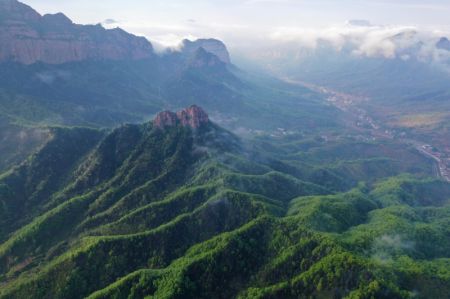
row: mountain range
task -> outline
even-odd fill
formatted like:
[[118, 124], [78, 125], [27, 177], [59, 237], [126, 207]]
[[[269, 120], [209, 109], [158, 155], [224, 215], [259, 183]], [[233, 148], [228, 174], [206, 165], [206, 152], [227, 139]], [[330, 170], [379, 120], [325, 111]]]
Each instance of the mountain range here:
[[0, 8], [2, 12], [0, 30], [1, 50], [0, 62], [13, 61], [28, 65], [39, 62], [51, 64], [59, 64], [90, 59], [95, 60], [123, 60], [127, 59], [134, 60], [150, 58], [154, 55], [152, 45], [144, 38], [131, 35], [120, 29], [106, 30], [99, 25], [87, 26], [76, 25], [62, 13], [51, 15], [49, 14], [42, 16], [31, 8], [16, 1], [1, 1]]
[[[2, 38], [0, 53], [0, 123], [4, 127], [0, 133], [0, 139], [15, 145], [21, 151], [7, 152], [8, 148], [0, 149], [9, 158], [2, 164], [9, 165], [22, 159], [30, 152], [28, 144], [23, 144], [20, 134], [32, 135], [28, 128], [32, 126], [62, 125], [100, 127], [112, 127], [127, 122], [137, 123], [147, 121], [160, 110], [176, 109], [197, 103], [208, 110], [215, 120], [232, 130], [274, 130], [285, 127], [285, 123], [313, 126], [327, 126], [335, 124], [334, 109], [323, 104], [320, 96], [308, 89], [290, 86], [274, 79], [256, 77], [241, 70], [232, 64], [227, 48], [222, 42], [214, 39], [185, 40], [180, 50], [171, 50], [156, 54], [150, 42], [143, 38], [129, 34], [120, 29], [107, 30], [98, 25], [76, 25], [61, 14], [41, 16], [31, 8], [15, 0], [1, 0], [0, 31]], [[323, 111], [323, 117], [306, 114], [292, 114], [294, 110], [303, 110], [301, 106]], [[274, 110], [277, 117], [273, 117]]]
[[[448, 220], [446, 200], [450, 194], [450, 185], [436, 180], [416, 179], [407, 176], [384, 179], [374, 185], [357, 185], [360, 170], [367, 174], [367, 167], [372, 168], [371, 180], [377, 168], [379, 178], [406, 171], [427, 172], [428, 162], [412, 151], [397, 149], [395, 145], [385, 145], [385, 155], [393, 155], [399, 163], [383, 159], [375, 144], [352, 144], [361, 148], [358, 152], [348, 151], [343, 159], [343, 143], [340, 151], [330, 151], [330, 145], [318, 143], [308, 151], [300, 150], [304, 157], [280, 153], [279, 158], [257, 142], [251, 146], [213, 123], [200, 107], [194, 106], [176, 113], [167, 111], [158, 114], [154, 121], [140, 125], [124, 125], [110, 132], [87, 129], [53, 128], [51, 140], [29, 159], [0, 177], [1, 229], [0, 236], [1, 298], [186, 298], [296, 298], [300, 296], [403, 298], [413, 289], [427, 296], [441, 297], [449, 292], [445, 271], [437, 277], [426, 271], [428, 267], [446, 267], [435, 258], [443, 258], [449, 251], [445, 227], [438, 224]], [[321, 150], [348, 162], [339, 166], [319, 165]], [[371, 261], [372, 255], [396, 260], [392, 265]], [[302, 145], [278, 145], [278, 150], [297, 152]], [[404, 228], [393, 232], [391, 228], [399, 225]], [[352, 177], [347, 167], [351, 167], [355, 173]], [[349, 162], [359, 156], [359, 163]], [[413, 259], [430, 259], [424, 263]], [[413, 283], [419, 276], [422, 283]]]
[[[442, 151], [450, 152], [450, 144], [448, 140], [450, 113], [450, 60], [449, 41], [447, 37], [415, 28], [373, 25], [366, 21], [351, 22], [345, 26], [332, 28], [302, 37], [279, 43], [262, 50], [254, 57], [260, 72], [265, 70], [280, 78], [304, 86], [313, 87], [318, 91], [325, 90], [352, 98], [351, 105], [369, 114], [388, 131], [403, 132], [426, 143], [435, 145]], [[303, 41], [315, 40], [314, 45], [305, 45]]]
[[[31, 8], [15, 0], [2, 0], [2, 15], [0, 19], [1, 57], [1, 77], [0, 94], [3, 100], [0, 111], [2, 117], [17, 123], [25, 122], [79, 125], [112, 126], [128, 121], [142, 121], [163, 108], [179, 108], [197, 102], [212, 112], [230, 118], [231, 109], [234, 117], [239, 110], [247, 118], [252, 118], [254, 110], [243, 104], [243, 100], [262, 101], [253, 91], [260, 88], [248, 74], [232, 65], [228, 50], [222, 42], [214, 39], [185, 40], [180, 50], [168, 50], [161, 54], [156, 54], [150, 42], [144, 38], [129, 34], [120, 29], [107, 30], [99, 25], [76, 25], [62, 14], [41, 16]], [[22, 111], [14, 111], [11, 102], [20, 105], [30, 103], [27, 115], [21, 115]]]
[[[245, 70], [236, 65], [225, 44], [217, 39], [184, 40], [180, 48], [157, 53], [149, 40], [118, 29], [106, 29], [99, 25], [76, 25], [62, 13], [42, 16], [30, 7], [15, 0], [0, 0], [0, 195], [0, 298], [65, 298], [447, 298], [450, 293], [450, 184], [440, 176], [435, 152], [415, 139], [413, 129], [394, 136], [366, 112], [366, 106], [388, 103], [396, 107], [412, 99], [408, 93], [399, 101], [376, 98], [376, 91], [392, 95], [405, 81], [382, 77], [414, 69], [419, 74], [408, 74], [412, 82], [427, 77], [429, 90], [436, 90], [446, 80], [418, 61], [363, 59], [325, 47], [300, 64], [294, 59], [288, 67], [278, 64], [277, 77]], [[342, 92], [354, 92], [364, 84], [374, 101], [353, 107], [356, 97]], [[328, 77], [317, 67], [319, 63], [329, 65]], [[444, 51], [448, 40], [442, 39], [435, 46]], [[369, 26], [368, 22], [354, 21], [359, 26]]]

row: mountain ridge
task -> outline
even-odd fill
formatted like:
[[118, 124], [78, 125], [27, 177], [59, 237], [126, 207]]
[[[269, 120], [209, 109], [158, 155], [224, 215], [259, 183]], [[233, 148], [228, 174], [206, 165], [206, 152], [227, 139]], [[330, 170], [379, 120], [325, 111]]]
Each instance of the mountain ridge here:
[[[16, 0], [1, 0], [0, 5], [0, 51], [0, 62], [12, 61], [30, 65], [38, 62], [50, 64], [59, 64], [87, 60], [131, 60], [156, 59], [156, 54], [150, 41], [144, 37], [135, 36], [119, 28], [105, 29], [100, 24], [94, 25], [81, 25], [73, 23], [67, 16], [62, 13], [41, 15], [31, 7]], [[192, 41], [185, 39], [182, 43], [181, 50], [186, 57], [194, 56], [196, 51], [202, 48], [206, 51], [218, 57], [220, 61], [226, 64], [231, 64], [230, 55], [224, 43], [215, 39], [200, 39]]]
[[230, 55], [225, 45], [222, 41], [215, 39], [209, 38], [211, 39], [198, 39], [193, 41], [186, 39], [182, 41], [182, 51], [187, 55], [191, 55], [195, 53], [198, 49], [203, 48], [205, 51], [215, 55], [224, 63], [228, 65], [231, 64], [231, 60]]
[[60, 64], [77, 61], [90, 60], [131, 60], [150, 59], [155, 56], [152, 45], [147, 39], [130, 34], [118, 28], [108, 30], [99, 25], [76, 25], [62, 13], [41, 15], [30, 7], [14, 0], [3, 0], [1, 5], [6, 8], [0, 19], [0, 62], [13, 61], [29, 65], [38, 62], [50, 64]]
[[[427, 254], [430, 259], [449, 256], [443, 230], [436, 229], [432, 213], [424, 220], [418, 216], [410, 220], [411, 214], [422, 213], [422, 205], [441, 213], [446, 211], [445, 201], [450, 192], [450, 184], [440, 181], [396, 177], [370, 185], [356, 184], [361, 178], [356, 163], [366, 172], [369, 163], [379, 163], [372, 155], [380, 155], [380, 147], [373, 143], [354, 145], [342, 145], [339, 150], [330, 150], [329, 145], [317, 143], [318, 149], [309, 152], [288, 138], [277, 138], [272, 145], [276, 154], [267, 152], [267, 141], [256, 142], [256, 148], [245, 148], [244, 141], [207, 120], [200, 107], [192, 106], [180, 111], [175, 123], [170, 120], [162, 131], [157, 125], [164, 112], [157, 115], [154, 120], [138, 125], [123, 125], [111, 131], [77, 128], [55, 128], [51, 139], [20, 166], [0, 176], [0, 298], [127, 298], [143, 298], [147, 296], [162, 298], [295, 298], [303, 296], [373, 298], [408, 298], [409, 290], [416, 289], [436, 297], [446, 293], [447, 274], [435, 277], [422, 270], [425, 266], [412, 259]], [[409, 259], [402, 267], [414, 267], [412, 273], [372, 261], [367, 255], [381, 251], [394, 257], [397, 249]], [[390, 249], [389, 239], [417, 241], [418, 252], [406, 248]], [[330, 160], [349, 155], [346, 159], [353, 169], [319, 165], [325, 158]], [[404, 151], [396, 155], [414, 168], [427, 164]], [[431, 252], [419, 235], [424, 232], [444, 247]], [[390, 225], [409, 227], [401, 236], [388, 236]], [[402, 172], [403, 166], [387, 160], [395, 175]], [[378, 176], [393, 175], [382, 161]], [[195, 129], [197, 121], [182, 123], [186, 116], [206, 124]], [[421, 283], [411, 286], [410, 280], [419, 276]], [[392, 145], [383, 144], [383, 152], [393, 151]], [[438, 261], [429, 260], [435, 268], [440, 265]], [[422, 200], [421, 194], [428, 194], [430, 199]], [[410, 209], [408, 213], [394, 213], [399, 210]], [[348, 184], [350, 174], [356, 182]]]

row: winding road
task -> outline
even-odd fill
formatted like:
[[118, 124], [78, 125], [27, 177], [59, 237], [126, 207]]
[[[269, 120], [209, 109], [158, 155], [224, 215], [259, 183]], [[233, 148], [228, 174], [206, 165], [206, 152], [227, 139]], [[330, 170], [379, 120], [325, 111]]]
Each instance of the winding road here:
[[413, 147], [424, 156], [434, 161], [435, 175], [444, 180], [450, 182], [450, 153], [442, 153], [433, 146], [422, 141], [404, 137], [397, 137], [396, 131], [391, 128], [385, 127], [380, 124], [367, 113], [359, 104], [369, 101], [369, 98], [340, 92], [321, 86], [302, 81], [294, 80], [290, 78], [283, 77], [282, 80], [291, 84], [303, 86], [326, 96], [328, 102], [348, 115], [348, 119], [351, 120], [349, 124], [356, 129], [361, 132], [369, 133], [372, 137], [389, 139], [397, 141]]

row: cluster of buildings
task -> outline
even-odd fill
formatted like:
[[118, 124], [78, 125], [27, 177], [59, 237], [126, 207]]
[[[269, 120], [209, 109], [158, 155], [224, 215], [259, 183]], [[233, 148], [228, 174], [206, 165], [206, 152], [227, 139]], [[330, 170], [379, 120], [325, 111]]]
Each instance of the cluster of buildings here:
[[450, 151], [442, 152], [441, 152], [434, 147], [426, 144], [427, 145], [422, 145], [419, 149], [421, 152], [432, 158], [436, 161], [438, 165], [438, 169], [440, 176], [444, 179], [448, 181], [450, 181]]

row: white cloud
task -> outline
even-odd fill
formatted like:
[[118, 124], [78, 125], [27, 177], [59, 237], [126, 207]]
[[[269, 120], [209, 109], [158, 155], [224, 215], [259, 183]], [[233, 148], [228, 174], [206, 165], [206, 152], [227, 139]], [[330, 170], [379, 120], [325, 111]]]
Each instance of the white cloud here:
[[119, 21], [114, 19], [108, 18], [109, 19], [105, 19], [102, 23], [104, 25], [110, 26], [113, 25], [118, 24], [121, 22]]
[[258, 56], [270, 59], [270, 55], [281, 57], [285, 55], [296, 55], [295, 52], [304, 49], [315, 50], [319, 44], [326, 43], [338, 51], [351, 49], [352, 54], [369, 57], [382, 57], [390, 59], [397, 58], [404, 60], [415, 58], [423, 60], [447, 64], [450, 60], [450, 52], [436, 49], [435, 44], [440, 37], [449, 35], [446, 30], [429, 30], [413, 26], [393, 26], [373, 25], [367, 20], [354, 20], [338, 25], [323, 27], [309, 27], [292, 26], [274, 27], [266, 26], [254, 27], [244, 23], [206, 22], [200, 19], [184, 19], [178, 22], [163, 23], [159, 22], [125, 21], [103, 22], [106, 27], [114, 27], [119, 26], [131, 32], [147, 37], [154, 44], [156, 51], [162, 51], [167, 48], [177, 48], [183, 39], [193, 39], [207, 37], [222, 39], [231, 50], [235, 50], [242, 55], [250, 56]]
[[316, 49], [320, 42], [324, 42], [330, 45], [340, 52], [344, 47], [352, 49], [353, 54], [370, 57], [382, 57], [390, 59], [396, 58], [407, 59], [411, 58], [411, 55], [415, 54], [417, 58], [443, 61], [448, 59], [448, 51], [439, 51], [435, 46], [438, 39], [443, 36], [448, 36], [448, 33], [440, 31], [432, 31], [422, 30], [413, 26], [391, 26], [371, 25], [367, 22], [361, 23], [363, 21], [355, 23], [353, 22], [348, 22], [344, 25], [339, 25], [316, 29], [310, 28], [288, 27], [282, 27], [274, 29], [270, 35], [273, 44], [291, 43], [300, 48]]

